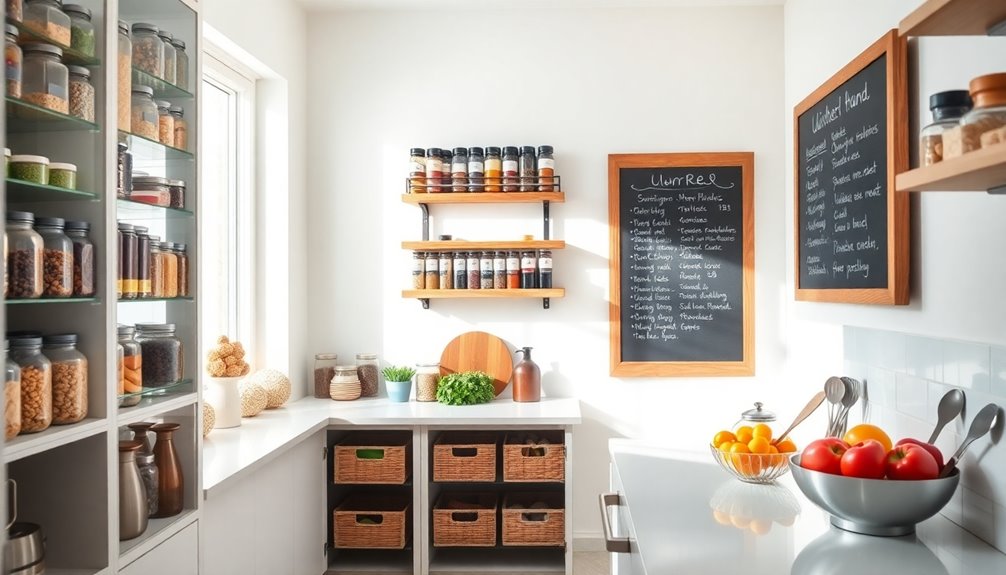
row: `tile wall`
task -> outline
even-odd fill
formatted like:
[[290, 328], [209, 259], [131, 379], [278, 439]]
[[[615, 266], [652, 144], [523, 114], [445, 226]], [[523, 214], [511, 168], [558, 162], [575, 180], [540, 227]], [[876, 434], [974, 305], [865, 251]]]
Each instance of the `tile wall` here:
[[[942, 339], [888, 331], [847, 326], [844, 330], [844, 355], [846, 375], [865, 382], [867, 399], [854, 409], [849, 424], [855, 419], [880, 425], [894, 438], [911, 437], [926, 441], [935, 427], [937, 406], [944, 393], [952, 387], [960, 387], [966, 394], [966, 406], [963, 416], [945, 427], [936, 443], [948, 458], [955, 451], [976, 413], [990, 401], [1006, 408], [1006, 347], [963, 341]], [[972, 444], [961, 461], [961, 484], [955, 496], [942, 512], [945, 516], [1006, 553], [1006, 440], [1003, 436], [1006, 420], [1001, 409], [999, 420], [990, 434]]]

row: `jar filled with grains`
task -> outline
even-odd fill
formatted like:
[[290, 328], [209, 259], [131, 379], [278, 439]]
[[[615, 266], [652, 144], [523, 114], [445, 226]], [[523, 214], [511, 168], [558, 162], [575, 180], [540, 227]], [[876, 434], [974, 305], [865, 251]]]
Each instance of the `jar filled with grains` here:
[[130, 130], [133, 134], [158, 142], [159, 132], [159, 120], [157, 107], [153, 99], [153, 89], [148, 86], [137, 85], [132, 87]]
[[493, 284], [494, 280], [493, 273], [493, 269], [494, 252], [490, 251], [483, 251], [479, 260], [480, 278], [480, 289], [493, 289]]
[[117, 72], [117, 79], [118, 99], [117, 104], [118, 130], [130, 131], [131, 114], [132, 70], [132, 42], [130, 36], [128, 24], [120, 19], [118, 25]]
[[10, 440], [21, 432], [21, 373], [20, 366], [9, 356], [10, 346], [9, 340], [5, 340], [5, 378], [4, 397], [5, 439]]
[[161, 78], [171, 84], [176, 84], [176, 50], [173, 44], [173, 34], [162, 29], [158, 31], [158, 35], [162, 42], [164, 54], [163, 63], [163, 72]]
[[164, 298], [173, 298], [178, 297], [178, 256], [174, 251], [171, 242], [161, 242], [160, 247], [161, 247], [164, 272], [163, 276], [164, 278]]
[[138, 239], [136, 235], [132, 224], [120, 222], [117, 224], [118, 230], [118, 261], [117, 292], [120, 298], [129, 300], [136, 299], [138, 292], [138, 281], [137, 258]]
[[379, 385], [379, 364], [377, 354], [367, 353], [357, 353], [356, 360], [357, 372], [361, 386], [361, 396], [366, 397], [372, 397], [378, 395]]
[[50, 361], [42, 352], [42, 338], [34, 336], [12, 338], [10, 344], [10, 357], [19, 365], [21, 372], [21, 433], [41, 432], [52, 424], [52, 367]]
[[24, 55], [22, 99], [31, 104], [65, 114], [69, 113], [69, 102], [68, 93], [69, 75], [67, 67], [61, 62], [62, 50], [58, 47], [50, 44], [34, 42], [21, 45]]
[[71, 18], [62, 11], [62, 0], [28, 0], [24, 12], [23, 26], [38, 36], [65, 47], [71, 45]]
[[320, 353], [315, 355], [314, 368], [314, 392], [313, 394], [315, 398], [324, 399], [330, 398], [330, 386], [334, 372], [338, 357], [336, 353]]
[[169, 206], [173, 208], [184, 209], [185, 205], [185, 199], [186, 183], [182, 180], [168, 180], [169, 192]]
[[159, 31], [157, 26], [147, 23], [134, 23], [132, 27], [132, 66], [157, 78], [164, 78], [164, 44], [158, 35]]
[[187, 297], [190, 295], [189, 290], [189, 261], [186, 244], [176, 243], [172, 247], [177, 259], [178, 275], [178, 297]]
[[18, 30], [13, 24], [5, 24], [5, 55], [6, 67], [5, 72], [7, 97], [20, 98], [22, 94], [23, 54], [21, 49], [17, 42], [18, 38]]
[[174, 118], [174, 142], [173, 146], [178, 149], [187, 150], [187, 130], [188, 126], [187, 122], [184, 118], [184, 110], [179, 106], [173, 105], [168, 109]]
[[68, 163], [58, 163], [54, 162], [49, 165], [49, 170], [48, 185], [68, 189], [76, 189], [77, 185], [77, 169], [76, 165]]
[[151, 254], [150, 261], [151, 295], [152, 298], [164, 298], [164, 262], [163, 251], [158, 237], [154, 236], [150, 236], [150, 242]]
[[172, 40], [172, 45], [176, 51], [176, 64], [175, 85], [184, 90], [188, 90], [188, 81], [189, 59], [185, 51], [186, 44], [181, 40], [176, 38]]
[[43, 291], [43, 238], [33, 229], [34, 215], [30, 212], [8, 211], [6, 223], [6, 235], [8, 246], [6, 251], [7, 259], [8, 296], [13, 299], [22, 298], [40, 298]]
[[59, 335], [48, 335], [43, 338], [43, 352], [52, 364], [52, 408], [53, 414], [52, 423], [56, 425], [73, 424], [85, 418], [88, 411], [88, 362], [86, 357], [76, 349], [78, 339], [76, 334], [61, 334]]
[[73, 294], [73, 243], [65, 233], [65, 221], [61, 218], [38, 217], [35, 221], [35, 229], [43, 239], [43, 296], [56, 298], [69, 297]]
[[6, 17], [8, 21], [19, 23], [23, 21], [23, 4], [22, 0], [6, 0]]
[[417, 401], [427, 402], [436, 401], [436, 393], [440, 378], [440, 368], [439, 363], [425, 363], [421, 364], [416, 364], [416, 397]]
[[68, 66], [69, 78], [69, 114], [91, 122], [95, 121], [95, 89], [90, 81], [91, 73], [89, 69], [79, 66]]
[[148, 232], [148, 228], [143, 226], [134, 225], [134, 232], [137, 237], [137, 252], [136, 256], [137, 268], [137, 298], [150, 298], [152, 291], [152, 280], [150, 276], [151, 241]]
[[122, 372], [120, 376], [118, 395], [131, 395], [127, 398], [120, 398], [120, 405], [127, 406], [139, 401], [140, 396], [131, 394], [137, 394], [143, 391], [142, 346], [134, 339], [135, 327], [128, 325], [118, 324], [117, 330], [118, 345], [123, 349], [123, 355]]
[[466, 252], [453, 252], [454, 289], [467, 289], [467, 272], [466, 270], [467, 256]]
[[425, 184], [425, 166], [426, 160], [425, 155], [426, 151], [422, 148], [410, 148], [409, 176], [409, 193], [421, 193], [426, 191]]
[[475, 251], [467, 252], [466, 260], [467, 258], [466, 265], [468, 274], [467, 289], [479, 289], [481, 281], [480, 276], [480, 263], [479, 252]]
[[134, 201], [146, 203], [164, 207], [170, 206], [170, 193], [169, 180], [165, 178], [157, 176], [137, 176], [133, 176], [133, 188], [130, 194], [130, 199]]
[[453, 252], [439, 252], [439, 289], [445, 290], [454, 289], [453, 258]]
[[143, 388], [160, 387], [178, 382], [183, 378], [183, 356], [182, 343], [175, 335], [175, 324], [148, 324], [142, 323], [136, 325], [137, 334], [136, 341], [140, 344], [143, 360]]
[[412, 258], [412, 285], [413, 289], [420, 290], [425, 289], [425, 254], [420, 251], [414, 251]]
[[537, 179], [535, 149], [533, 146], [522, 146], [519, 163], [520, 191], [524, 192], [537, 191]]
[[520, 255], [519, 251], [509, 251], [505, 262], [506, 270], [506, 281], [508, 289], [517, 289], [521, 288], [521, 278]]
[[471, 147], [468, 152], [468, 177], [469, 181], [468, 192], [481, 192], [485, 191], [484, 184], [484, 152], [482, 147]]
[[76, 4], [65, 4], [63, 8], [64, 13], [70, 17], [71, 35], [70, 47], [75, 51], [87, 57], [94, 57], [96, 52], [96, 32], [92, 21], [90, 9]]
[[174, 117], [169, 112], [170, 103], [166, 101], [155, 101], [158, 113], [158, 141], [167, 146], [174, 146]]
[[467, 148], [461, 147], [454, 148], [451, 167], [452, 185], [452, 192], [467, 192], [468, 188], [468, 152]]
[[66, 221], [65, 230], [73, 245], [73, 295], [79, 297], [92, 297], [95, 293], [95, 260], [94, 245], [89, 237], [90, 223], [82, 221]]
[[539, 185], [538, 190], [545, 192], [552, 192], [554, 189], [554, 165], [553, 146], [543, 145], [538, 147], [537, 169], [537, 173]]
[[435, 290], [440, 288], [439, 283], [439, 257], [437, 252], [427, 252], [424, 263], [426, 289], [431, 290]]

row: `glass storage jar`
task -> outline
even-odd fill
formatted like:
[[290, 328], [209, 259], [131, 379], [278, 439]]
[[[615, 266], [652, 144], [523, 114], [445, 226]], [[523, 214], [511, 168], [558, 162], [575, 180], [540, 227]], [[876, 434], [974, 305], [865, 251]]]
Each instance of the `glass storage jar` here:
[[87, 57], [94, 57], [96, 52], [96, 32], [92, 21], [90, 9], [76, 4], [67, 4], [63, 6], [63, 12], [70, 18], [71, 38], [69, 45], [75, 51]]
[[550, 192], [554, 190], [554, 170], [555, 166], [552, 146], [543, 145], [538, 147], [537, 168], [537, 175], [539, 179], [539, 190], [545, 192]]
[[426, 191], [425, 184], [425, 164], [426, 160], [425, 155], [426, 151], [422, 148], [410, 148], [409, 176], [409, 193], [421, 193]]
[[189, 261], [186, 244], [174, 243], [173, 250], [177, 259], [178, 278], [177, 280], [179, 297], [187, 297], [190, 295], [189, 290]]
[[425, 170], [426, 178], [426, 192], [440, 192], [444, 166], [440, 148], [430, 148], [426, 150]]
[[95, 246], [89, 237], [90, 223], [82, 221], [65, 221], [65, 232], [73, 244], [73, 295], [79, 297], [92, 297], [95, 293]]
[[157, 78], [164, 78], [164, 44], [158, 35], [159, 31], [158, 27], [149, 23], [134, 23], [132, 27], [132, 66]]
[[185, 199], [186, 183], [182, 180], [168, 180], [169, 192], [169, 206], [173, 208], [184, 209], [185, 205]]
[[118, 25], [117, 70], [117, 92], [118, 98], [117, 102], [118, 130], [129, 131], [131, 122], [132, 65], [132, 42], [130, 36], [128, 24], [120, 19]]
[[152, 290], [152, 282], [150, 276], [150, 260], [151, 256], [150, 239], [147, 227], [134, 225], [134, 232], [137, 238], [137, 251], [136, 255], [137, 279], [137, 298], [149, 298]]
[[118, 222], [118, 261], [117, 292], [121, 299], [136, 299], [138, 292], [138, 280], [137, 259], [138, 239], [132, 224]]
[[27, 0], [24, 16], [23, 26], [38, 36], [61, 46], [71, 46], [71, 19], [62, 9], [62, 0]]
[[357, 353], [356, 360], [357, 371], [361, 387], [361, 395], [364, 397], [372, 397], [377, 395], [379, 388], [379, 383], [380, 379], [378, 358], [376, 354], [368, 353]]
[[76, 334], [44, 335], [43, 342], [43, 352], [50, 361], [52, 368], [52, 423], [56, 425], [71, 424], [80, 421], [86, 417], [88, 410], [88, 362], [86, 357], [76, 349], [78, 338]]
[[929, 105], [934, 121], [920, 130], [920, 166], [926, 166], [940, 162], [943, 157], [943, 132], [958, 125], [961, 117], [972, 108], [971, 98], [968, 90], [954, 90], [931, 94], [929, 101]]
[[181, 340], [175, 336], [175, 324], [163, 324], [141, 323], [136, 325], [136, 340], [141, 346], [143, 361], [143, 388], [160, 387], [176, 383], [183, 378], [183, 348]]
[[48, 428], [52, 422], [52, 367], [50, 361], [42, 352], [42, 338], [34, 336], [12, 338], [10, 344], [10, 358], [20, 366], [21, 374], [21, 433], [39, 432]]
[[164, 207], [170, 206], [170, 192], [169, 179], [157, 176], [133, 176], [133, 188], [130, 194], [130, 199], [134, 201], [141, 202]]
[[426, 252], [424, 264], [425, 276], [425, 289], [432, 290], [440, 289], [439, 282], [439, 257], [437, 252]]
[[158, 141], [164, 145], [174, 147], [174, 117], [169, 112], [170, 103], [166, 101], [155, 101], [158, 113]]
[[439, 278], [439, 289], [454, 289], [453, 256], [453, 252], [439, 252], [438, 264]]
[[151, 278], [151, 298], [163, 298], [165, 286], [164, 277], [164, 256], [160, 241], [157, 241], [151, 236], [150, 249], [151, 247], [150, 268], [149, 274]]
[[1006, 125], [1006, 72], [980, 76], [972, 79], [968, 86], [974, 106], [972, 110], [963, 116], [960, 121], [961, 135], [961, 149], [963, 154], [990, 144], [983, 144], [983, 136]]
[[467, 253], [459, 251], [452, 254], [453, 255], [454, 289], [467, 289]]
[[127, 144], [121, 142], [117, 144], [117, 175], [116, 194], [117, 198], [127, 199], [132, 187], [132, 154], [129, 152]]
[[43, 296], [57, 298], [70, 297], [73, 292], [73, 243], [65, 233], [65, 221], [61, 218], [38, 217], [35, 221], [35, 229], [43, 239]]
[[469, 183], [467, 191], [472, 192], [484, 192], [484, 150], [480, 147], [471, 147], [468, 151], [468, 175]]
[[172, 247], [172, 242], [161, 242], [160, 245], [163, 264], [163, 298], [173, 298], [178, 297], [178, 258]]
[[506, 260], [507, 252], [503, 251], [496, 251], [493, 260], [493, 289], [506, 289]]
[[186, 45], [182, 40], [176, 38], [172, 40], [172, 45], [176, 51], [176, 62], [175, 85], [184, 90], [188, 90], [188, 81], [189, 59], [185, 51]]
[[502, 192], [514, 192], [519, 191], [519, 149], [514, 146], [507, 146], [503, 148], [502, 157]]
[[7, 97], [20, 98], [22, 94], [23, 54], [17, 42], [18, 38], [18, 30], [13, 24], [5, 24], [5, 55], [6, 67], [5, 72]]
[[451, 149], [445, 148], [441, 150], [442, 165], [441, 192], [448, 193], [452, 191], [451, 185], [452, 183], [452, 178], [451, 171], [453, 156]]
[[553, 265], [552, 254], [550, 250], [540, 250], [539, 252], [537, 264], [538, 264], [538, 278], [537, 287], [545, 289], [553, 287], [552, 280], [552, 269]]
[[11, 22], [19, 23], [23, 21], [23, 4], [22, 0], [6, 0], [6, 19]]
[[416, 365], [416, 397], [417, 401], [427, 402], [436, 401], [436, 393], [440, 377], [440, 368], [439, 363], [421, 363]]
[[187, 122], [184, 118], [184, 110], [179, 106], [173, 105], [168, 109], [174, 118], [174, 142], [173, 146], [178, 149], [187, 150]]
[[41, 297], [43, 290], [43, 239], [33, 228], [34, 216], [31, 212], [9, 211], [7, 215], [6, 227], [7, 251], [7, 293], [11, 299]]
[[154, 141], [158, 141], [159, 129], [159, 123], [157, 107], [153, 99], [153, 89], [148, 86], [137, 85], [132, 87], [130, 131], [134, 134]]
[[520, 252], [516, 251], [509, 251], [506, 260], [507, 289], [517, 289], [521, 288], [521, 271]]
[[5, 340], [5, 373], [4, 400], [5, 439], [10, 440], [21, 432], [21, 373], [20, 366], [9, 356], [10, 346], [9, 340]]
[[500, 192], [500, 188], [502, 172], [502, 164], [500, 147], [486, 147], [486, 152], [484, 164], [484, 180], [485, 182], [484, 191], [489, 192]]
[[159, 472], [155, 463], [155, 458], [153, 453], [147, 453], [140, 450], [136, 452], [135, 459], [141, 479], [144, 485], [148, 516], [152, 516], [157, 513], [158, 505], [158, 500]]
[[362, 387], [356, 366], [334, 366], [333, 375], [329, 387], [329, 397], [334, 400], [354, 400], [360, 398]]
[[319, 353], [315, 354], [314, 369], [314, 382], [313, 395], [315, 398], [324, 399], [330, 398], [330, 384], [331, 384], [338, 357], [336, 353]]
[[122, 396], [124, 392], [124, 353], [123, 346], [117, 342], [116, 347], [117, 369], [117, 395]]
[[29, 155], [12, 155], [10, 158], [10, 166], [9, 170], [11, 178], [42, 185], [47, 185], [49, 178], [49, 159], [43, 156]]
[[162, 29], [157, 33], [162, 42], [163, 48], [163, 72], [161, 78], [171, 84], [176, 84], [176, 50], [172, 43], [173, 39], [173, 34]]
[[426, 288], [425, 273], [425, 256], [424, 252], [414, 250], [413, 255], [411, 268], [412, 284], [412, 288], [416, 290], [421, 290]]
[[[118, 344], [123, 348], [123, 368], [119, 388], [119, 394], [137, 394], [143, 391], [142, 347], [134, 338], [135, 330], [133, 326], [120, 324], [117, 327]], [[120, 405], [126, 404], [120, 398]], [[139, 400], [138, 394], [135, 399]]]
[[532, 289], [537, 287], [537, 256], [534, 250], [526, 250], [521, 253], [521, 289]]
[[494, 252], [490, 251], [482, 251], [480, 261], [479, 259], [480, 279], [480, 289], [493, 289], [494, 275]]
[[21, 45], [24, 55], [22, 100], [37, 106], [65, 114], [69, 113], [68, 85], [69, 81], [67, 68], [61, 61], [62, 51], [59, 47], [44, 43], [34, 42]]
[[537, 181], [535, 149], [533, 146], [522, 146], [519, 160], [519, 165], [520, 191], [524, 192], [528, 192], [537, 190]]
[[738, 426], [745, 425], [753, 426], [759, 423], [768, 424], [776, 421], [777, 418], [775, 413], [769, 410], [764, 410], [762, 402], [754, 402], [754, 409], [745, 410], [741, 415], [740, 419], [734, 424], [733, 429], [736, 429]]
[[466, 266], [468, 275], [467, 284], [467, 289], [479, 289], [481, 280], [480, 275], [480, 260], [478, 251], [472, 251], [467, 253], [466, 258]]
[[458, 147], [453, 149], [453, 154], [451, 167], [452, 187], [452, 192], [466, 192], [468, 189], [468, 148]]
[[49, 163], [49, 168], [48, 185], [68, 189], [76, 189], [77, 179], [77, 169], [76, 165], [68, 163], [54, 163]]

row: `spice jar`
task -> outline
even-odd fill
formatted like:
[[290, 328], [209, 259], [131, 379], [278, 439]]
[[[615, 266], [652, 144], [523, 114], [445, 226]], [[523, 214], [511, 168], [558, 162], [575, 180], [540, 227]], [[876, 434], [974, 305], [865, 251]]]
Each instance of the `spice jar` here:
[[490, 251], [482, 251], [480, 261], [479, 259], [480, 279], [480, 289], [493, 289], [493, 266], [494, 252]]
[[960, 117], [972, 108], [971, 98], [968, 90], [951, 90], [930, 95], [930, 107], [934, 121], [920, 130], [920, 165], [925, 166], [940, 162], [943, 157], [943, 132], [958, 125]]
[[163, 264], [163, 298], [173, 298], [178, 297], [178, 257], [173, 248], [173, 244], [169, 242], [160, 242], [161, 253], [161, 257]]
[[461, 251], [452, 253], [453, 259], [454, 285], [454, 289], [467, 289], [467, 278], [466, 263], [467, 253]]
[[118, 230], [118, 261], [117, 292], [121, 299], [136, 299], [138, 292], [138, 282], [137, 255], [138, 241], [132, 224], [120, 222], [117, 224]]
[[152, 280], [150, 276], [150, 261], [151, 255], [150, 238], [148, 234], [148, 228], [134, 224], [134, 232], [137, 238], [137, 253], [136, 257], [137, 275], [137, 297], [142, 298], [147, 298], [151, 296], [152, 292]]
[[158, 141], [167, 146], [174, 146], [174, 117], [169, 113], [170, 103], [166, 101], [155, 101], [158, 114]]
[[172, 45], [176, 51], [176, 62], [175, 85], [184, 90], [188, 90], [188, 81], [189, 59], [185, 51], [186, 45], [182, 40], [176, 38], [172, 40]]
[[453, 252], [440, 252], [438, 264], [439, 266], [439, 289], [445, 290], [454, 288], [453, 257]]
[[521, 288], [526, 289], [532, 289], [537, 287], [536, 276], [536, 269], [537, 259], [535, 251], [531, 250], [522, 251], [521, 258]]
[[496, 251], [493, 260], [493, 289], [506, 289], [507, 285], [506, 274], [506, 267], [507, 251]]
[[21, 45], [24, 53], [22, 100], [34, 105], [64, 114], [69, 113], [68, 85], [69, 81], [67, 67], [61, 62], [62, 50], [58, 47], [50, 44], [34, 42]]
[[22, 0], [6, 0], [6, 19], [11, 22], [19, 23], [23, 21], [23, 4]]
[[452, 167], [453, 155], [451, 149], [447, 148], [441, 149], [442, 166], [441, 192], [448, 193], [452, 191], [452, 175], [451, 171]]
[[522, 146], [519, 161], [519, 165], [520, 191], [525, 192], [536, 191], [538, 186], [536, 181], [537, 179], [535, 149], [533, 146]]
[[435, 290], [440, 288], [439, 283], [439, 257], [437, 252], [427, 252], [425, 255], [425, 259], [424, 264], [426, 289], [431, 290]]
[[132, 66], [158, 78], [164, 78], [164, 44], [158, 35], [159, 31], [157, 26], [147, 23], [134, 23], [132, 27]]
[[[964, 115], [960, 121], [959, 131], [949, 130], [945, 132], [944, 141], [945, 157], [951, 157], [982, 148], [982, 136], [1006, 125], [1006, 73], [997, 73], [976, 77], [969, 84], [969, 90], [974, 106], [972, 110]], [[948, 150], [947, 135], [951, 136], [953, 149]], [[959, 139], [952, 138], [959, 133]]]
[[52, 422], [52, 367], [50, 361], [42, 352], [42, 338], [34, 336], [12, 338], [10, 345], [10, 358], [19, 365], [21, 373], [21, 433], [32, 433], [42, 431], [48, 428]]
[[49, 176], [49, 159], [43, 156], [29, 155], [12, 155], [10, 158], [10, 166], [9, 170], [11, 178], [42, 185], [48, 184]]
[[416, 364], [416, 397], [417, 401], [426, 402], [436, 401], [436, 393], [440, 378], [440, 368], [439, 363], [425, 363], [421, 364]]
[[78, 339], [76, 334], [44, 335], [43, 342], [43, 352], [50, 361], [52, 368], [52, 423], [56, 425], [71, 424], [83, 420], [88, 411], [88, 362], [86, 357], [76, 349]]
[[537, 263], [538, 265], [538, 280], [537, 287], [542, 288], [553, 288], [552, 279], [552, 254], [550, 250], [540, 250]]
[[132, 43], [130, 37], [128, 24], [120, 19], [118, 25], [117, 72], [117, 119], [118, 129], [124, 131], [130, 131], [131, 115], [132, 69]]
[[452, 182], [453, 186], [452, 188], [453, 192], [466, 192], [468, 189], [468, 150], [463, 147], [458, 147], [454, 149], [451, 167]]
[[538, 147], [537, 170], [537, 175], [539, 179], [539, 191], [550, 192], [554, 190], [554, 167], [553, 146], [544, 145]]
[[64, 230], [65, 222], [62, 218], [39, 217], [35, 219], [35, 229], [43, 239], [43, 296], [56, 298], [69, 297], [73, 294], [73, 243], [66, 235]]
[[467, 252], [466, 260], [467, 258], [466, 265], [468, 273], [467, 289], [480, 289], [481, 281], [479, 252], [475, 251]]
[[186, 244], [173, 243], [173, 251], [177, 259], [177, 266], [178, 272], [177, 276], [178, 292], [178, 297], [187, 297], [190, 295], [189, 286], [189, 261]]
[[517, 289], [521, 288], [521, 277], [520, 254], [518, 251], [510, 251], [507, 256], [505, 265], [507, 289]]
[[467, 187], [467, 192], [481, 192], [485, 191], [484, 182], [484, 152], [482, 147], [473, 147], [468, 149], [468, 162], [467, 169], [469, 185]]
[[33, 228], [34, 216], [31, 212], [7, 211], [6, 232], [8, 247], [6, 251], [7, 259], [8, 294], [10, 298], [39, 298], [43, 291], [43, 239]]
[[161, 78], [171, 84], [176, 84], [176, 50], [172, 43], [174, 37], [171, 33], [164, 30], [159, 30], [158, 35], [162, 42], [164, 54], [162, 72]]
[[502, 172], [502, 163], [499, 147], [487, 147], [484, 164], [484, 183], [485, 181], [484, 191], [489, 192], [499, 192], [500, 188]]
[[130, 194], [130, 200], [140, 202], [166, 207], [170, 206], [170, 194], [169, 179], [156, 176], [133, 176], [133, 188]]
[[21, 432], [21, 373], [20, 366], [9, 356], [10, 344], [9, 340], [5, 340], [5, 373], [4, 400], [5, 439], [10, 440]]
[[131, 191], [132, 185], [132, 154], [129, 152], [127, 144], [121, 142], [117, 144], [117, 175], [116, 192], [117, 198], [126, 199]]
[[426, 166], [425, 149], [421, 148], [410, 148], [409, 179], [409, 193], [420, 193], [425, 192]]
[[379, 377], [378, 358], [376, 354], [368, 353], [357, 353], [356, 360], [357, 372], [361, 387], [361, 395], [364, 397], [372, 397], [377, 395], [379, 387]]
[[333, 367], [333, 375], [329, 387], [329, 397], [334, 400], [354, 400], [360, 398], [362, 388], [357, 367], [341, 365]]
[[159, 120], [157, 107], [153, 99], [153, 89], [148, 86], [137, 85], [132, 88], [130, 130], [133, 134], [155, 141], [159, 139]]
[[77, 297], [92, 297], [95, 293], [95, 260], [94, 245], [88, 235], [90, 230], [90, 223], [82, 221], [65, 221], [65, 232], [73, 244], [73, 295]]
[[168, 108], [174, 119], [174, 147], [183, 150], [187, 150], [187, 122], [184, 118], [184, 111], [180, 106], [172, 105]]
[[426, 180], [426, 192], [441, 192], [440, 186], [443, 174], [443, 161], [440, 148], [430, 148], [426, 150], [425, 170]]
[[330, 397], [330, 388], [338, 356], [334, 353], [320, 353], [315, 355], [314, 368], [314, 398], [326, 399]]
[[[134, 338], [135, 330], [133, 326], [119, 324], [117, 328], [118, 345], [123, 349], [123, 368], [119, 386], [119, 395], [128, 394], [137, 394], [143, 391], [142, 347]], [[125, 405], [125, 400], [119, 404]], [[136, 396], [137, 401], [140, 396]]]
[[77, 168], [74, 164], [66, 163], [50, 163], [49, 168], [48, 185], [68, 189], [76, 189], [77, 179]]
[[5, 24], [5, 31], [6, 91], [8, 97], [21, 98], [22, 92], [23, 56], [21, 48], [17, 43], [18, 37], [18, 31], [16, 27], [10, 24]]
[[185, 197], [186, 183], [182, 180], [168, 180], [169, 194], [169, 207], [179, 209], [184, 209], [185, 205]]
[[63, 6], [63, 12], [70, 18], [71, 38], [69, 45], [71, 49], [82, 55], [89, 57], [94, 57], [96, 52], [96, 33], [94, 25], [92, 23], [92, 15], [90, 9], [76, 4], [67, 4]]
[[143, 388], [160, 387], [176, 383], [183, 378], [183, 357], [182, 343], [175, 335], [175, 324], [158, 324], [142, 323], [136, 325], [136, 341], [140, 344], [143, 360]]
[[426, 284], [425, 279], [425, 254], [420, 251], [414, 251], [412, 261], [412, 289], [419, 290], [425, 289]]
[[62, 11], [62, 0], [28, 0], [24, 12], [23, 26], [39, 37], [62, 46], [71, 46], [71, 18]]
[[152, 516], [157, 513], [159, 497], [158, 499], [159, 472], [155, 463], [154, 454], [137, 451], [135, 458], [140, 477], [144, 486], [147, 511], [148, 516]]
[[519, 155], [518, 148], [514, 146], [507, 146], [503, 148], [502, 159], [502, 192], [515, 192], [519, 190], [518, 177], [519, 179]]

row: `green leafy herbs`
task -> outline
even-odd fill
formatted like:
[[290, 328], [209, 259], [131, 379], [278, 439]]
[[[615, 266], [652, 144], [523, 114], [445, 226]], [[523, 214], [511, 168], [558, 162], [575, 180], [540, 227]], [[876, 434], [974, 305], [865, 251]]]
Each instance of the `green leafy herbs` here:
[[415, 370], [406, 366], [388, 366], [383, 369], [382, 372], [386, 381], [401, 382], [410, 381], [415, 373]]
[[492, 378], [483, 372], [474, 371], [449, 374], [440, 380], [436, 394], [438, 402], [449, 405], [470, 405], [491, 402], [495, 396], [495, 391]]

